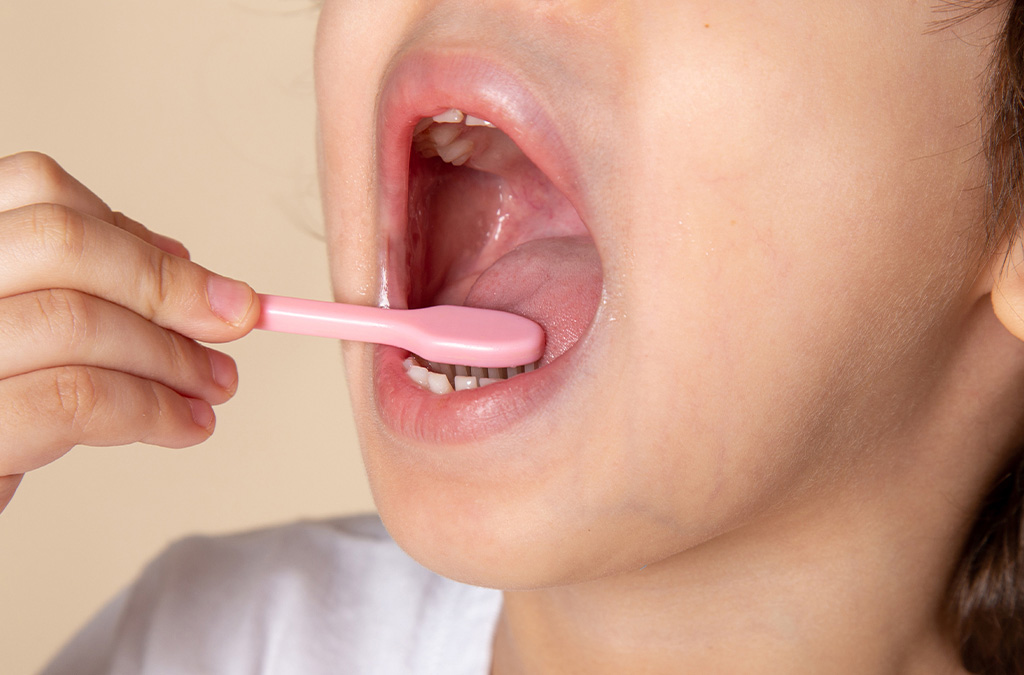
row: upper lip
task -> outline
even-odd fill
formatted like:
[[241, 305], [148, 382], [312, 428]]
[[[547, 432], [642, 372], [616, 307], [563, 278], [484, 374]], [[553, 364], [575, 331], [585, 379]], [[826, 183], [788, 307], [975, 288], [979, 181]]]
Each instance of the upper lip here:
[[405, 250], [408, 215], [409, 154], [414, 126], [422, 119], [453, 108], [490, 121], [503, 131], [572, 204], [585, 223], [588, 219], [575, 163], [551, 114], [524, 77], [492, 59], [462, 50], [446, 49], [441, 51], [419, 50], [407, 52], [395, 60], [384, 77], [377, 111], [378, 183], [381, 190], [379, 243], [384, 271], [382, 299], [395, 308], [407, 307], [410, 279]]

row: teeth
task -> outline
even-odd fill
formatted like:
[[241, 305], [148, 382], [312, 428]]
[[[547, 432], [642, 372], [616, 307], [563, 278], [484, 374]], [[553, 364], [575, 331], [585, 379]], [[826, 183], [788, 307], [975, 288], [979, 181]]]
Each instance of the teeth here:
[[464, 121], [466, 117], [462, 111], [452, 108], [443, 113], [437, 115], [432, 118], [433, 121], [439, 123], [460, 123]]
[[424, 118], [414, 127], [413, 146], [424, 158], [440, 157], [444, 162], [460, 167], [469, 160], [475, 149], [473, 142], [468, 139], [460, 139], [461, 134], [469, 127], [480, 127], [497, 128], [492, 123], [475, 116], [465, 114], [460, 110], [453, 108], [431, 118]]
[[428, 362], [427, 366], [434, 373], [442, 374], [449, 379], [454, 377], [455, 373], [454, 370], [454, 366], [446, 364], [441, 364], [433, 362]]
[[429, 387], [429, 379], [430, 371], [424, 367], [418, 366], [414, 366], [406, 370], [412, 380], [423, 387]]
[[468, 126], [482, 126], [492, 128], [496, 128], [494, 124], [480, 118], [469, 115], [465, 116], [464, 123]]
[[417, 124], [414, 130], [414, 137], [421, 135], [423, 132], [433, 124], [434, 120], [430, 118], [424, 118]]
[[471, 389], [479, 388], [479, 382], [477, 378], [469, 376], [456, 376], [454, 379], [454, 389], [457, 391], [461, 391]]
[[474, 147], [473, 141], [466, 139], [461, 139], [442, 147], [438, 147], [438, 153], [444, 162], [459, 166], [463, 165], [469, 158], [472, 154]]
[[423, 388], [440, 395], [458, 391], [480, 388], [504, 381], [525, 372], [531, 372], [536, 369], [536, 363], [525, 366], [505, 368], [482, 368], [423, 361], [415, 356], [409, 356], [403, 363], [404, 368], [411, 379]]
[[462, 133], [464, 129], [459, 125], [455, 125], [443, 124], [430, 127], [427, 132], [431, 141], [437, 146], [439, 153], [443, 147], [455, 142]]
[[430, 391], [436, 394], [446, 394], [454, 391], [452, 384], [446, 375], [439, 373], [432, 372], [428, 374], [428, 387]]

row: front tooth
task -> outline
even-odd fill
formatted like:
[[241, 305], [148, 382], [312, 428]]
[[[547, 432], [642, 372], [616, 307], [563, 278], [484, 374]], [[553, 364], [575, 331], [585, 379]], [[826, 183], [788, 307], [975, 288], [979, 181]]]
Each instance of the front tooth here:
[[502, 379], [486, 378], [479, 378], [479, 385], [481, 388], [503, 381]]
[[482, 126], [492, 128], [496, 128], [494, 124], [480, 118], [470, 115], [466, 115], [464, 119], [465, 126]]
[[488, 379], [497, 380], [504, 379], [505, 377], [504, 369], [494, 368], [488, 368], [487, 371], [488, 375]]
[[472, 154], [474, 147], [473, 141], [466, 139], [459, 139], [452, 143], [438, 147], [437, 151], [441, 158], [446, 162], [457, 166], [465, 163]]
[[430, 391], [436, 394], [446, 394], [452, 392], [453, 388], [451, 383], [446, 375], [438, 373], [428, 373], [428, 387]]
[[454, 387], [456, 391], [461, 391], [471, 389], [479, 388], [479, 382], [476, 377], [466, 376], [456, 376], [454, 379]]
[[463, 122], [465, 115], [460, 110], [452, 108], [432, 118], [433, 122], [455, 124]]

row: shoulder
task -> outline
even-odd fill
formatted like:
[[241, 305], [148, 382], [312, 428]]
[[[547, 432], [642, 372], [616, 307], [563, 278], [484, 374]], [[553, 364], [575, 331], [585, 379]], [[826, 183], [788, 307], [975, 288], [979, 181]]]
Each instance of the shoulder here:
[[391, 539], [377, 516], [356, 516], [348, 518], [322, 521], [308, 521], [224, 536], [193, 536], [176, 542], [148, 566], [137, 584], [137, 588], [172, 586], [178, 590], [174, 598], [180, 598], [182, 592], [195, 591], [194, 601], [203, 603], [212, 596], [222, 596], [238, 593], [251, 598], [255, 589], [262, 595], [287, 595], [300, 592], [307, 586], [314, 586], [320, 595], [326, 590], [344, 593], [349, 586], [355, 591], [372, 577], [390, 572], [426, 581], [431, 574], [406, 556]]
[[[444, 645], [478, 644], [476, 660], [489, 659], [489, 646], [501, 601], [497, 591], [466, 586], [440, 577], [412, 561], [391, 539], [376, 515], [332, 520], [304, 522], [228, 536], [187, 538], [174, 544], [150, 565], [123, 598], [112, 634], [114, 672], [380, 672], [486, 672], [469, 663], [466, 670], [444, 670], [431, 659], [447, 659]], [[181, 664], [180, 670], [167, 667], [172, 662]]]

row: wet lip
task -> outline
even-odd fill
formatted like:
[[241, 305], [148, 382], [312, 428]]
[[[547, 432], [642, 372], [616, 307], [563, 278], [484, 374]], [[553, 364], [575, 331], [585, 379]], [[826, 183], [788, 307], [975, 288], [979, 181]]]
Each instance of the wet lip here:
[[[379, 184], [381, 188], [381, 261], [386, 271], [385, 287], [390, 307], [407, 307], [411, 281], [407, 261], [409, 158], [413, 130], [418, 121], [453, 107], [489, 121], [505, 132], [574, 207], [585, 223], [587, 219], [572, 160], [549, 115], [519, 77], [490, 61], [459, 51], [408, 53], [395, 64], [385, 79], [378, 112]], [[384, 422], [399, 435], [425, 442], [455, 444], [479, 439], [505, 429], [545, 406], [545, 402], [563, 385], [588, 336], [584, 335], [573, 347], [541, 369], [481, 389], [440, 396], [428, 392], [409, 380], [401, 363], [408, 353], [391, 347], [377, 346], [373, 363], [376, 406]]]

